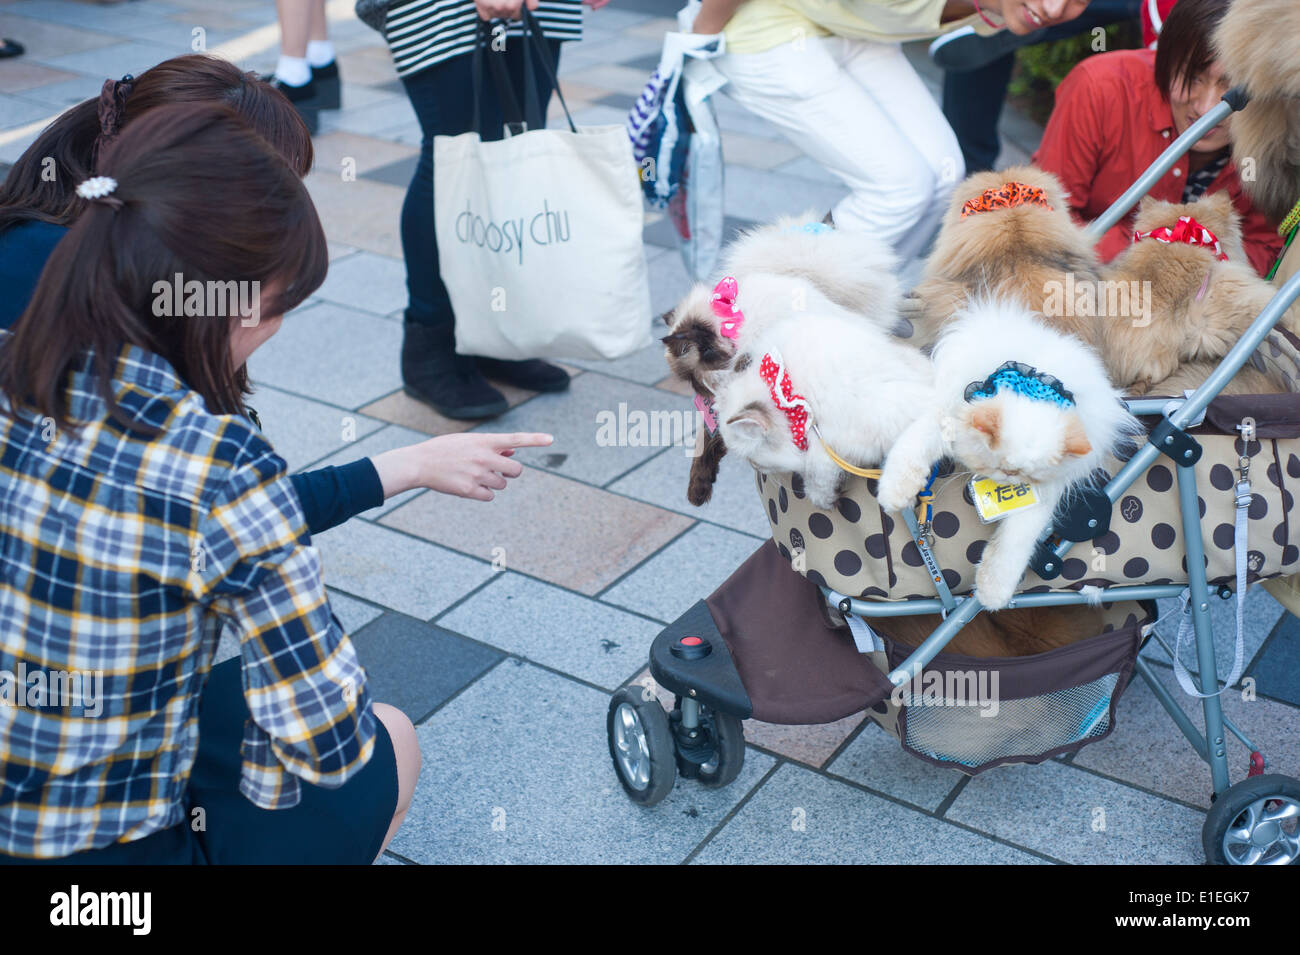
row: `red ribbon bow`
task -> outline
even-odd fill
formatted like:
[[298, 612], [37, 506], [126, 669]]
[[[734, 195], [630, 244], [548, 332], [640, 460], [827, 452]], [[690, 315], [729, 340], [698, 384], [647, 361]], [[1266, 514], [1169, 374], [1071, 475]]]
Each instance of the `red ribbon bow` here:
[[806, 399], [794, 392], [793, 384], [781, 361], [780, 357], [771, 353], [765, 353], [760, 364], [760, 376], [768, 386], [773, 401], [786, 415], [796, 447], [803, 452], [808, 450], [807, 428], [810, 415], [810, 410]]
[[1164, 243], [1183, 243], [1195, 246], [1203, 246], [1212, 251], [1220, 261], [1227, 261], [1228, 257], [1222, 250], [1218, 239], [1212, 232], [1190, 216], [1181, 216], [1174, 227], [1162, 227], [1145, 232], [1135, 232], [1133, 236], [1134, 244], [1145, 238], [1152, 238]]

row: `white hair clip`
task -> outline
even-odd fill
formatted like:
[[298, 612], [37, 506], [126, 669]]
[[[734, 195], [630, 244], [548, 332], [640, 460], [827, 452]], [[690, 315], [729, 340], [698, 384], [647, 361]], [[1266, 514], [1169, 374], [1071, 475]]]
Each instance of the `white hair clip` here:
[[77, 195], [88, 200], [100, 199], [108, 196], [117, 188], [118, 182], [109, 176], [97, 176], [88, 179], [79, 184], [76, 189]]

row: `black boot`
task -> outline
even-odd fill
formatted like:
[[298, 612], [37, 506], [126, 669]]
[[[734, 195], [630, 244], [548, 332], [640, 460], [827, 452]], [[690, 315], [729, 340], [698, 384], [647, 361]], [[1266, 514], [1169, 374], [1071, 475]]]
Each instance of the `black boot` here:
[[518, 387], [539, 392], [561, 392], [567, 390], [570, 379], [568, 374], [561, 368], [538, 359], [515, 361], [479, 357], [475, 360], [480, 371], [489, 378]]
[[453, 331], [450, 325], [424, 325], [406, 322], [401, 357], [401, 369], [405, 392], [430, 405], [445, 417], [456, 419], [477, 419], [497, 416], [508, 410], [508, 403], [501, 393], [489, 385], [471, 357], [457, 355], [454, 351]]
[[336, 59], [324, 66], [311, 68], [312, 82], [316, 85], [319, 109], [339, 109], [341, 104], [340, 87], [340, 77]]
[[315, 137], [319, 129], [319, 100], [318, 89], [314, 81], [310, 79], [304, 85], [294, 86], [286, 83], [273, 75], [261, 78], [285, 96], [302, 118], [310, 134]]

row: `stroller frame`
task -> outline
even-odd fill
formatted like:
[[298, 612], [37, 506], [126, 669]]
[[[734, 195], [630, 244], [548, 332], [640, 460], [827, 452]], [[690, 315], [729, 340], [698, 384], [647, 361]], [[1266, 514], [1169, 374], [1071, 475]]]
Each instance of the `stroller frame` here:
[[[1223, 834], [1236, 822], [1236, 844], [1247, 844], [1261, 822], [1300, 817], [1300, 782], [1281, 775], [1260, 776], [1267, 764], [1257, 746], [1224, 714], [1218, 692], [1218, 677], [1194, 465], [1201, 448], [1185, 431], [1199, 423], [1207, 407], [1249, 358], [1300, 293], [1300, 272], [1290, 277], [1197, 391], [1181, 399], [1125, 399], [1133, 415], [1161, 418], [1148, 439], [1104, 486], [1104, 495], [1112, 506], [1163, 453], [1175, 467], [1189, 584], [1107, 586], [1090, 597], [1075, 590], [1018, 594], [1007, 609], [1177, 597], [1189, 589], [1205, 732], [1198, 730], [1140, 655], [1133, 665], [1198, 755], [1209, 764], [1214, 805], [1207, 819], [1202, 841], [1211, 862], [1252, 863], [1264, 854], [1256, 847], [1245, 860], [1226, 851]], [[655, 725], [664, 711], [648, 692], [625, 688], [614, 695], [609, 712], [610, 751], [623, 786], [634, 801], [653, 805], [672, 788], [654, 787], [655, 749], [672, 745], [681, 774], [698, 778], [706, 785], [719, 786], [735, 778], [745, 749], [739, 720], [750, 715], [749, 703], [724, 646], [708, 667], [694, 667], [688, 679], [683, 679], [681, 642], [700, 638], [682, 637], [703, 606], [699, 605], [658, 637], [651, 653], [651, 671], [661, 685], [679, 695], [672, 727]], [[942, 613], [944, 620], [887, 678], [897, 688], [909, 683], [984, 608], [974, 596], [952, 597], [943, 586], [935, 598], [888, 601], [862, 600], [819, 585], [827, 604], [864, 619]], [[1125, 216], [1204, 134], [1250, 101], [1240, 86], [1180, 135], [1104, 214], [1086, 227], [1094, 240]], [[1248, 779], [1231, 786], [1226, 753], [1225, 728], [1243, 742], [1252, 753]], [[1062, 540], [1040, 558], [1042, 568], [1050, 576], [1076, 542]], [[901, 512], [915, 542], [930, 562], [915, 514]], [[1300, 861], [1300, 836], [1289, 837], [1285, 862]], [[1152, 628], [1151, 635], [1173, 660], [1176, 653]], [[1244, 843], [1240, 836], [1244, 818], [1252, 829]], [[628, 768], [641, 766], [647, 784], [639, 789], [640, 774]], [[1222, 586], [1218, 594], [1226, 599], [1232, 590]], [[938, 567], [928, 562], [933, 578]]]

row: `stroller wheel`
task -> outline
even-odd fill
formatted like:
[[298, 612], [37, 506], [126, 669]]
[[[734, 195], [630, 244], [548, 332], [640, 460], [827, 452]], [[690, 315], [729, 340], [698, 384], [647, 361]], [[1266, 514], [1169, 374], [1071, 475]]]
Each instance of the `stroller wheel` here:
[[1250, 777], [1232, 786], [1217, 798], [1208, 814], [1203, 829], [1203, 845], [1209, 864], [1250, 865], [1295, 865], [1300, 859], [1300, 781], [1283, 775], [1273, 774]]
[[[696, 779], [707, 787], [716, 788], [727, 785], [737, 777], [743, 767], [745, 750], [742, 721], [733, 715], [715, 710], [707, 705], [700, 704], [700, 723], [707, 740], [706, 746], [712, 749], [712, 755], [703, 763], [688, 758], [678, 746], [677, 751], [677, 771], [682, 778]], [[675, 736], [680, 732], [682, 698], [678, 695], [675, 708], [668, 717]]]
[[712, 721], [715, 754], [713, 758], [699, 767], [697, 778], [706, 787], [722, 787], [732, 782], [740, 773], [743, 766], [745, 748], [742, 722], [732, 714], [712, 710], [708, 716]]
[[609, 748], [616, 772], [629, 798], [640, 804], [648, 806], [657, 804], [671, 792], [676, 780], [675, 749], [666, 713], [655, 697], [645, 701], [641, 686], [620, 688], [612, 697], [608, 711], [607, 726]]

